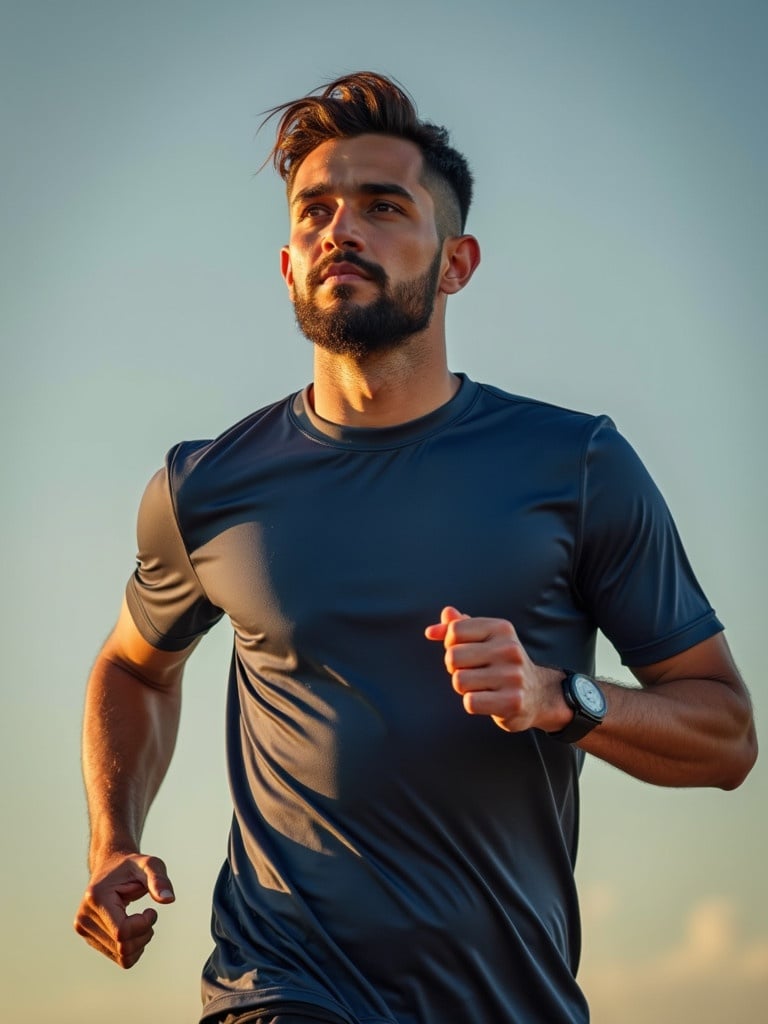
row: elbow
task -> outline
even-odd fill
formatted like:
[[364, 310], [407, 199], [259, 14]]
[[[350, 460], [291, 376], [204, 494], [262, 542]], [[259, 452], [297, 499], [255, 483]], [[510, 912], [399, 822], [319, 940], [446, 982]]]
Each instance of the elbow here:
[[758, 742], [751, 700], [742, 683], [738, 701], [732, 708], [731, 742], [728, 748], [728, 756], [723, 759], [723, 770], [717, 783], [718, 787], [726, 791], [736, 790], [745, 781], [757, 760], [758, 752]]
[[719, 788], [728, 791], [736, 790], [744, 782], [751, 771], [757, 759], [758, 751], [758, 745], [754, 725], [752, 723], [745, 735], [729, 760], [727, 773], [721, 779], [718, 784]]

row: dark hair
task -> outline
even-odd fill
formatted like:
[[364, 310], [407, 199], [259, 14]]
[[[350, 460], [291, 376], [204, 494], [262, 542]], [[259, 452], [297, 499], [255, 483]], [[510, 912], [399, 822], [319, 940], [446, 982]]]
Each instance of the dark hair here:
[[388, 78], [373, 72], [364, 71], [343, 76], [299, 99], [281, 104], [268, 111], [265, 121], [276, 115], [280, 115], [275, 143], [269, 157], [290, 190], [296, 171], [308, 154], [325, 141], [373, 133], [392, 135], [413, 142], [422, 153], [426, 178], [438, 193], [435, 197], [440, 227], [447, 234], [463, 233], [472, 197], [473, 179], [466, 158], [450, 145], [448, 129], [419, 119], [415, 103], [405, 90]]

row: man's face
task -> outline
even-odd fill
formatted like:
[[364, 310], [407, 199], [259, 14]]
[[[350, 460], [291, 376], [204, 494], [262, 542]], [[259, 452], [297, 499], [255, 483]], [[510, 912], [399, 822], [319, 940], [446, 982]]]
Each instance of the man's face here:
[[408, 141], [381, 135], [367, 135], [324, 143], [309, 154], [298, 168], [289, 196], [291, 229], [290, 244], [282, 251], [282, 269], [302, 332], [314, 343], [331, 352], [359, 356], [396, 347], [427, 328], [432, 317], [442, 266], [442, 247], [437, 235], [433, 198], [421, 182], [422, 158], [418, 148]]

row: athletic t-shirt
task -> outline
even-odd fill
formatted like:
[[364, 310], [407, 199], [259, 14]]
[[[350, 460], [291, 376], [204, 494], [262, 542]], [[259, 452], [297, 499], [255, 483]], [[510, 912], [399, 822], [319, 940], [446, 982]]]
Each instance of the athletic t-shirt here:
[[235, 631], [227, 710], [227, 750], [234, 809], [228, 856], [215, 887], [212, 926], [215, 948], [203, 971], [203, 1019], [231, 1010], [286, 1001], [310, 1003], [359, 1024], [531, 1024], [576, 1024], [589, 1020], [586, 1002], [575, 980], [581, 939], [573, 872], [577, 844], [579, 751], [535, 729], [509, 735], [485, 717], [467, 716], [445, 670], [442, 645], [424, 639], [424, 628], [449, 604], [468, 614], [510, 619], [534, 662], [593, 673], [596, 629], [602, 629], [629, 665], [642, 666], [677, 654], [722, 629], [693, 575], [665, 503], [635, 453], [606, 417], [593, 417], [515, 396], [464, 378], [454, 399], [423, 418], [390, 428], [346, 428], [318, 419], [303, 392], [256, 412], [213, 441], [179, 444], [147, 487], [139, 517], [139, 560], [126, 594], [133, 618], [146, 641], [161, 649], [181, 650], [226, 613]]

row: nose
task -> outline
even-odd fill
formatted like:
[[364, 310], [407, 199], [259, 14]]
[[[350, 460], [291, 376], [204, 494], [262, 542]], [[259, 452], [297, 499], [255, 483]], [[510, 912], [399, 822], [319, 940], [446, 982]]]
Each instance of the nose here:
[[322, 244], [324, 252], [330, 252], [336, 249], [344, 249], [358, 251], [364, 247], [357, 219], [353, 211], [343, 203], [337, 207], [332, 219], [328, 225], [323, 237]]

